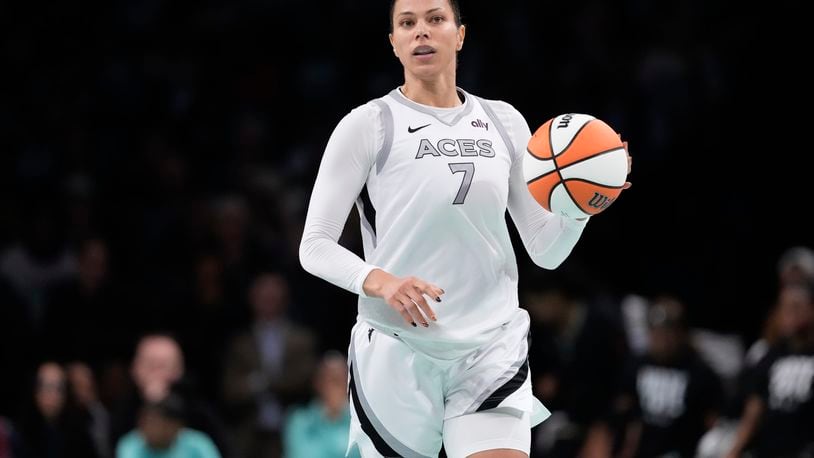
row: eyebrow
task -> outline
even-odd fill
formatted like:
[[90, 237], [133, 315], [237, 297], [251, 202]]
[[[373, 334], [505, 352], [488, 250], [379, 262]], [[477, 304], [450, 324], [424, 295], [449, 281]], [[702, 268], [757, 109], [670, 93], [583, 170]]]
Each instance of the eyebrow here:
[[[442, 10], [442, 8], [440, 7], [436, 7], [425, 12], [424, 14], [429, 14], [438, 11]], [[411, 11], [403, 11], [398, 14], [398, 16], [411, 15], [415, 15], [415, 13]]]

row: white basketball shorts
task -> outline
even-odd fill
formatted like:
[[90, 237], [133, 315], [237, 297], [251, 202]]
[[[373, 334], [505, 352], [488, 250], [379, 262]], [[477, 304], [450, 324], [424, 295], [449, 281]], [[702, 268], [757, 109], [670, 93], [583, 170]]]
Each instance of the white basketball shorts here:
[[[550, 414], [532, 395], [528, 361], [529, 316], [525, 310], [519, 308], [512, 320], [504, 324], [493, 340], [462, 358], [450, 361], [436, 359], [415, 351], [396, 335], [379, 332], [363, 321], [358, 321], [352, 331], [349, 352], [349, 392], [352, 417], [349, 448], [356, 444], [365, 458], [377, 457], [436, 458], [443, 444], [450, 458], [460, 458], [478, 451], [502, 448], [519, 449], [529, 453], [531, 428]], [[475, 422], [484, 423], [485, 428], [471, 427]], [[455, 451], [465, 455], [454, 456]]]

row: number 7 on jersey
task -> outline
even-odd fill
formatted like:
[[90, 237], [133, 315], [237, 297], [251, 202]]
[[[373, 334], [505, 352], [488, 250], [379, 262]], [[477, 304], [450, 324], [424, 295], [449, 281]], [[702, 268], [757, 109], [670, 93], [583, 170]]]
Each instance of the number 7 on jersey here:
[[470, 162], [464, 163], [448, 163], [450, 169], [453, 174], [463, 172], [464, 174], [463, 179], [453, 203], [453, 205], [463, 204], [470, 188], [472, 181], [475, 169], [474, 163]]

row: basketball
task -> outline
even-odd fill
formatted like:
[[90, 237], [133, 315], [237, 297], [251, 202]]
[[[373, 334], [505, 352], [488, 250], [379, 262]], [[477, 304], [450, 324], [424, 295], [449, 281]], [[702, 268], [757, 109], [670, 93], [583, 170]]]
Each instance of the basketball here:
[[605, 122], [586, 114], [562, 114], [547, 121], [536, 131], [530, 140], [523, 163], [525, 180], [532, 195], [538, 203], [551, 212], [574, 218], [582, 218], [602, 212], [614, 202], [620, 193], [626, 180], [628, 168], [627, 154], [619, 135]]

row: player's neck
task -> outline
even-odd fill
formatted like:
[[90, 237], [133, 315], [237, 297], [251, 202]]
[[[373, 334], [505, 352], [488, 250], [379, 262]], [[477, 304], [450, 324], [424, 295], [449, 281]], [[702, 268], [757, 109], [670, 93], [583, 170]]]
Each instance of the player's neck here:
[[417, 103], [430, 106], [442, 108], [452, 108], [462, 104], [457, 92], [457, 88], [455, 82], [455, 74], [442, 76], [429, 80], [425, 80], [417, 78], [405, 73], [405, 82], [401, 89], [402, 93], [411, 100]]

